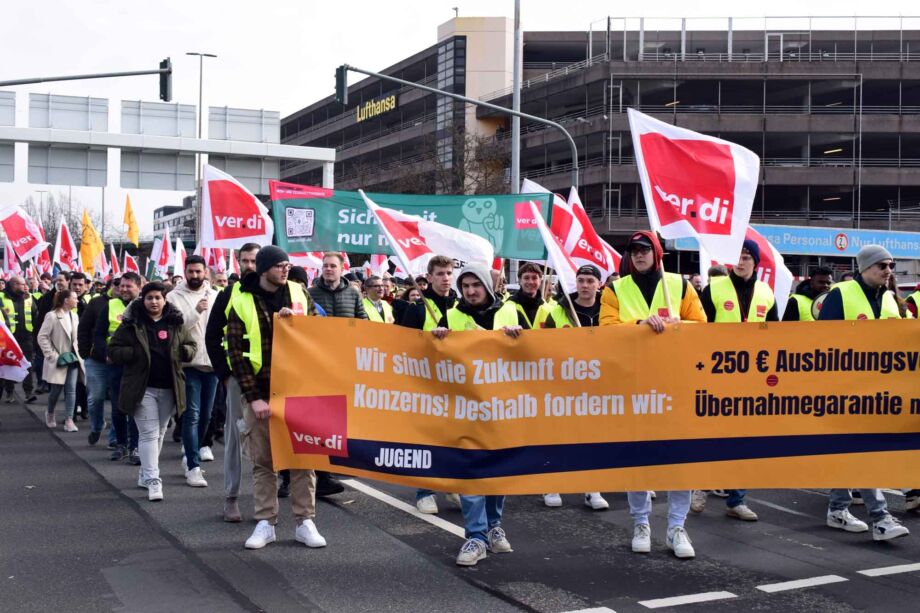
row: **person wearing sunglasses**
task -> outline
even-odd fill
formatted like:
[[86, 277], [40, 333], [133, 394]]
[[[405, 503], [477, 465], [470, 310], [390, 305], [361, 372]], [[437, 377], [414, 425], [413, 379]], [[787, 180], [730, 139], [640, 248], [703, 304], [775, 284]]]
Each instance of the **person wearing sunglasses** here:
[[[856, 255], [858, 271], [854, 279], [838, 283], [829, 293], [823, 304], [818, 317], [818, 321], [897, 319], [901, 317], [894, 294], [887, 288], [889, 280], [894, 274], [895, 261], [888, 250], [879, 245], [865, 245]], [[885, 497], [881, 490], [876, 488], [859, 488], [871, 521], [873, 540], [881, 541], [909, 535], [909, 530], [889, 514]], [[829, 504], [826, 523], [829, 527], [855, 533], [869, 532], [869, 525], [848, 512], [852, 501], [851, 491], [847, 489], [831, 489], [829, 497]]]

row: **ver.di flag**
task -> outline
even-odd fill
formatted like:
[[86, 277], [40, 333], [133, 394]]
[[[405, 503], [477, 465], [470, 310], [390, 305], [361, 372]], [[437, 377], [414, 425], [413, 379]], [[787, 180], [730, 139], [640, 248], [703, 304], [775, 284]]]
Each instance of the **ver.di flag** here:
[[182, 238], [177, 235], [175, 245], [175, 252], [173, 268], [173, 275], [184, 275], [185, 265], [187, 254]]
[[428, 261], [436, 255], [446, 255], [466, 264], [478, 264], [490, 269], [494, 256], [494, 251], [490, 242], [482, 237], [412, 215], [408, 215], [392, 209], [380, 207], [369, 198], [363, 191], [358, 190], [368, 208], [374, 215], [381, 229], [402, 266], [408, 273], [414, 276], [426, 274]]
[[22, 382], [29, 373], [30, 362], [26, 358], [15, 338], [1, 317], [0, 320], [0, 379], [18, 382]]
[[714, 259], [729, 262], [737, 261], [749, 222], [759, 174], [760, 161], [757, 155], [740, 145], [665, 123], [632, 109], [627, 110], [638, 170], [652, 230], [660, 233], [666, 240], [693, 236]]
[[67, 271], [74, 270], [78, 252], [69, 230], [62, 218], [58, 228], [52, 259], [53, 263], [58, 264], [63, 269]]
[[239, 248], [250, 241], [263, 245], [271, 244], [274, 232], [274, 226], [270, 215], [262, 203], [238, 181], [230, 175], [206, 164], [203, 168], [202, 199], [200, 226], [201, 230], [200, 246], [206, 247]]
[[125, 251], [124, 255], [124, 259], [123, 272], [129, 272], [140, 273], [140, 269], [136, 259]]
[[22, 270], [13, 248], [8, 239], [4, 243], [4, 263], [3, 270], [7, 277], [14, 274], [17, 275], [22, 275]]
[[[37, 256], [36, 261], [37, 267], [41, 274], [42, 273], [51, 272], [53, 267], [52, 265], [51, 258], [48, 251], [50, 244], [49, 245], [41, 249]], [[39, 221], [38, 226], [42, 241], [47, 243], [44, 230], [40, 220]]]
[[531, 201], [530, 205], [533, 220], [540, 232], [547, 250], [547, 264], [556, 271], [560, 283], [566, 295], [577, 291], [576, 274], [579, 267], [565, 251], [561, 239], [554, 234], [547, 225], [535, 202]]
[[40, 228], [20, 206], [9, 206], [0, 211], [0, 224], [17, 256], [24, 261], [30, 259], [49, 246], [44, 240]]
[[115, 249], [113, 244], [110, 244], [110, 254], [111, 274], [113, 277], [121, 274], [121, 268], [119, 264]]
[[621, 259], [620, 254], [616, 251], [598, 235], [581, 201], [576, 187], [572, 186], [569, 194], [568, 203], [573, 214], [580, 224], [582, 229], [582, 234], [570, 255], [577, 264], [583, 265], [587, 264], [596, 266], [604, 275], [604, 280], [618, 270]]

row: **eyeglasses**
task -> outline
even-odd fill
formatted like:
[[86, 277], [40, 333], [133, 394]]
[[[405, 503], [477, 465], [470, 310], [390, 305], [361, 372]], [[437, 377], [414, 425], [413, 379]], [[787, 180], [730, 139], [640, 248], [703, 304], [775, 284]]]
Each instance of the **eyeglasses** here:
[[284, 263], [280, 263], [273, 266], [273, 268], [275, 268], [279, 270], [280, 271], [289, 271], [292, 267], [293, 265], [289, 263], [285, 262]]
[[876, 265], [880, 270], [884, 270], [888, 269], [893, 270], [895, 269], [895, 262], [878, 262], [880, 263], [876, 263]]
[[652, 247], [638, 245], [630, 247], [630, 253], [633, 254], [644, 255], [649, 253], [652, 251]]

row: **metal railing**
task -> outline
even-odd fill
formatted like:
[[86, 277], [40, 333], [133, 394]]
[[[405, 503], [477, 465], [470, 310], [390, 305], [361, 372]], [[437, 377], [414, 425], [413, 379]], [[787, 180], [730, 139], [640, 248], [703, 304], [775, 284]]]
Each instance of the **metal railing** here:
[[357, 139], [349, 141], [335, 148], [337, 152], [344, 151], [368, 142], [371, 142], [384, 136], [420, 125], [426, 122], [435, 120], [437, 114], [434, 110], [433, 112], [423, 115], [414, 118], [372, 134], [367, 135]]
[[703, 52], [692, 53], [688, 51], [682, 58], [680, 53], [670, 52], [662, 52], [658, 50], [645, 52], [631, 59], [639, 61], [690, 62], [819, 62], [877, 61], [907, 62], [920, 60], [920, 51], [912, 51], [908, 50], [900, 52], [839, 52], [835, 50], [822, 50], [811, 52], [790, 51], [778, 52], [734, 52], [730, 54], [726, 52], [709, 53]]
[[[524, 80], [521, 85], [521, 91], [525, 90], [533, 86], [543, 84], [560, 77], [579, 72], [597, 63], [609, 61], [609, 55], [604, 53], [582, 61], [569, 64], [555, 70], [552, 70], [537, 77], [530, 79]], [[491, 100], [512, 94], [512, 86], [481, 95], [478, 100], [487, 101]]]

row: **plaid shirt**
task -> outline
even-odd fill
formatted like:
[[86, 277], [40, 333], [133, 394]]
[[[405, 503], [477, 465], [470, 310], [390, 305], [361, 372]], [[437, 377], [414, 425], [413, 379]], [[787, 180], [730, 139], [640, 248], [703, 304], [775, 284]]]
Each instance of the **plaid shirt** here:
[[[255, 373], [251, 363], [243, 354], [249, 350], [249, 340], [244, 338], [246, 331], [245, 326], [234, 309], [230, 310], [227, 322], [227, 333], [228, 353], [231, 369], [239, 384], [242, 392], [249, 403], [258, 400], [270, 401], [270, 381], [273, 333], [273, 315], [260, 295], [253, 293], [261, 335], [262, 357], [262, 367], [258, 374]], [[290, 292], [284, 291], [282, 308], [291, 306]], [[315, 315], [315, 307], [308, 295], [308, 315]]]

